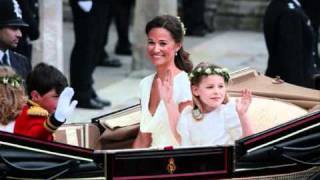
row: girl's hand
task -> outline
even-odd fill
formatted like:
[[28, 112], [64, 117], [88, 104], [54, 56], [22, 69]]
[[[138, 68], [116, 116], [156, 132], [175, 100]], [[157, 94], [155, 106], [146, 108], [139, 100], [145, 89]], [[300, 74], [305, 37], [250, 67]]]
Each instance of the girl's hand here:
[[165, 75], [164, 82], [163, 80], [162, 82], [160, 78], [157, 78], [157, 84], [160, 97], [160, 98], [166, 102], [168, 102], [172, 100], [173, 92], [173, 76], [171, 71], [169, 70], [168, 70]]
[[241, 98], [236, 100], [236, 110], [239, 116], [244, 116], [247, 111], [252, 100], [252, 95], [250, 90], [246, 89], [245, 89], [241, 91]]

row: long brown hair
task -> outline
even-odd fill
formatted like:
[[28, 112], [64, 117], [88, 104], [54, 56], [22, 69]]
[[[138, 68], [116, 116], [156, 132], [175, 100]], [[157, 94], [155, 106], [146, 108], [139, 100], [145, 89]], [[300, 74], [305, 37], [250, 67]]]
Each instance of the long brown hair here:
[[27, 97], [25, 95], [25, 90], [23, 86], [23, 83], [16, 82], [16, 84], [13, 84], [3, 79], [4, 77], [8, 78], [12, 78], [17, 77], [17, 75], [14, 70], [10, 67], [6, 66], [0, 66], [0, 75], [1, 79], [0, 86], [0, 105], [1, 103], [0, 112], [0, 123], [4, 125], [6, 125], [11, 121], [15, 120], [15, 119], [21, 111], [23, 106], [27, 101]]

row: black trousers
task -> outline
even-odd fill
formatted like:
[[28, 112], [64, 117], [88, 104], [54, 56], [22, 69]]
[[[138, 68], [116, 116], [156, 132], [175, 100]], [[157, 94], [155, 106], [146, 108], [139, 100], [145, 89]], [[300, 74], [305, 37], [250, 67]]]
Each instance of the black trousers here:
[[185, 24], [187, 30], [190, 29], [188, 30], [192, 31], [196, 29], [204, 29], [205, 27], [204, 15], [205, 9], [205, 0], [182, 0], [183, 16], [183, 20]]
[[102, 45], [104, 41], [104, 34], [106, 27], [106, 20], [107, 14], [106, 10], [109, 4], [104, 1], [98, 0], [94, 0], [92, 8], [90, 12], [84, 12], [78, 5], [76, 0], [70, 0], [70, 4], [72, 9], [75, 39], [75, 43], [71, 54], [70, 69], [70, 77], [71, 85], [75, 91], [75, 99], [82, 100], [87, 100], [95, 96], [96, 96], [93, 86], [94, 81], [93, 78], [93, 73], [97, 64], [99, 57], [99, 49]]
[[109, 0], [107, 1], [108, 5], [106, 11], [107, 15], [105, 21], [106, 28], [104, 34], [104, 41], [102, 46], [100, 47], [101, 51], [101, 59], [99, 60], [103, 60], [107, 55], [104, 49], [108, 42], [109, 31], [112, 20], [114, 20], [117, 33], [118, 37], [118, 40], [117, 45], [121, 47], [125, 47], [129, 45], [130, 44], [129, 35], [130, 18], [131, 10], [133, 6], [135, 1], [133, 0]]

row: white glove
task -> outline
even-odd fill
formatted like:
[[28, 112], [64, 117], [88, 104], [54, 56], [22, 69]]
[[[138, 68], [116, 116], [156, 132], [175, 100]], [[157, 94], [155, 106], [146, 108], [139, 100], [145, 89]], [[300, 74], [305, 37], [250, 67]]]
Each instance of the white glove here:
[[90, 12], [90, 11], [92, 8], [92, 4], [93, 4], [91, 0], [87, 0], [85, 1], [78, 1], [78, 4], [81, 9], [85, 12]]
[[74, 94], [74, 92], [73, 88], [69, 87], [66, 87], [62, 92], [59, 97], [56, 110], [54, 114], [54, 118], [58, 121], [60, 122], [64, 122], [72, 113], [74, 110], [78, 102], [75, 100], [71, 101]]

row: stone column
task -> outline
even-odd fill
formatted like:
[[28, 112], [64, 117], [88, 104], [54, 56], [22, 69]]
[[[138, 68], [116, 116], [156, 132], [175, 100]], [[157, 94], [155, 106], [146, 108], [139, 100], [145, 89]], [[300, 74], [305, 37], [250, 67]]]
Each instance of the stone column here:
[[166, 14], [177, 15], [177, 0], [136, 0], [136, 3], [134, 12], [133, 35], [133, 41], [132, 39], [133, 45], [132, 47], [133, 51], [132, 76], [136, 76], [140, 77], [144, 76], [154, 69], [152, 66], [146, 55], [146, 48], [147, 38], [145, 33], [145, 29], [146, 23], [156, 16], [162, 14]]
[[39, 0], [40, 30], [40, 39], [34, 42], [33, 51], [33, 55], [32, 64], [34, 65], [40, 62], [44, 62], [52, 65], [56, 67], [63, 72], [63, 45], [62, 47], [63, 41], [62, 37], [63, 27], [63, 21], [62, 2], [61, 0], [55, 1], [57, 0]]

